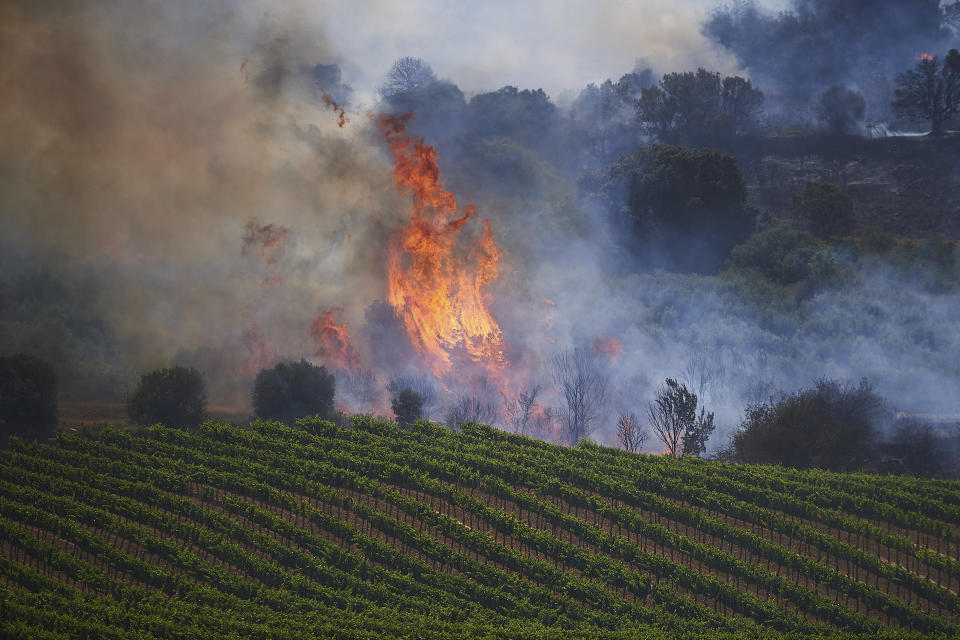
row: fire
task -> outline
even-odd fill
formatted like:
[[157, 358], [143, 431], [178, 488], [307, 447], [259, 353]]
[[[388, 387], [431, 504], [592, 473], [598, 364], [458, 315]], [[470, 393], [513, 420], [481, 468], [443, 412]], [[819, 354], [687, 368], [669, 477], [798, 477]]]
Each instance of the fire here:
[[322, 100], [325, 106], [329, 108], [338, 115], [338, 127], [343, 128], [347, 122], [349, 122], [345, 115], [345, 108], [337, 103], [328, 95], [323, 95]]
[[619, 340], [615, 337], [601, 336], [594, 340], [592, 345], [594, 352], [605, 355], [608, 359], [610, 363], [615, 363], [617, 359], [623, 352], [623, 348]]
[[313, 322], [311, 332], [318, 345], [317, 355], [324, 358], [324, 364], [329, 367], [349, 372], [359, 370], [362, 364], [359, 354], [352, 343], [346, 323], [337, 324], [336, 315], [344, 310], [338, 307], [323, 311], [317, 315]]
[[246, 362], [235, 369], [236, 373], [243, 375], [251, 376], [263, 369], [273, 366], [276, 360], [276, 355], [268, 346], [260, 331], [259, 327], [256, 323], [252, 323], [249, 329], [244, 333], [242, 338], [244, 345], [248, 351]]
[[502, 332], [488, 308], [487, 286], [498, 277], [501, 253], [494, 241], [491, 226], [487, 220], [482, 221], [483, 232], [464, 251], [459, 240], [460, 232], [476, 214], [475, 207], [467, 206], [460, 213], [454, 194], [443, 188], [435, 149], [407, 133], [406, 125], [412, 114], [398, 116], [383, 116], [377, 122], [394, 157], [394, 178], [400, 192], [413, 194], [409, 222], [393, 235], [388, 252], [388, 301], [398, 313], [413, 344], [435, 376], [441, 379], [453, 372], [453, 355], [463, 352], [494, 377], [508, 366]]
[[929, 53], [923, 52], [914, 57], [914, 60], [921, 61], [931, 61], [935, 60], [935, 56]]
[[285, 227], [272, 224], [260, 225], [253, 221], [249, 221], [245, 227], [242, 255], [246, 255], [252, 251], [256, 251], [260, 258], [266, 270], [266, 275], [261, 282], [261, 286], [265, 288], [282, 283], [282, 276], [279, 270], [279, 262], [283, 254], [290, 230]]

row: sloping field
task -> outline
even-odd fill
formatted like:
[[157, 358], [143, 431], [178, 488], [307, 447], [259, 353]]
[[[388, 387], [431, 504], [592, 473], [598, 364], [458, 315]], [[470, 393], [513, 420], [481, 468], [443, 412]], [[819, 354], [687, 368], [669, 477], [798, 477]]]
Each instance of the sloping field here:
[[471, 425], [459, 433], [424, 424], [409, 432], [384, 422], [359, 418], [347, 430], [319, 421], [301, 421], [299, 429], [259, 422], [250, 430], [208, 422], [197, 434], [155, 426], [145, 438], [107, 429], [96, 441], [62, 433], [50, 444], [14, 440], [12, 452], [0, 452], [0, 636], [7, 638], [307, 637], [527, 637], [560, 638], [851, 636], [900, 638], [910, 633], [939, 638], [960, 636], [959, 482], [807, 472], [630, 454], [589, 444], [570, 449]]

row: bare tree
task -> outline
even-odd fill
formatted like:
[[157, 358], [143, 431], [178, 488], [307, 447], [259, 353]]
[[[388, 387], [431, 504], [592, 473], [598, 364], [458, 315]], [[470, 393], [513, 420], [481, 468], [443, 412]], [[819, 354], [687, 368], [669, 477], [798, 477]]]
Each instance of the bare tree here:
[[708, 348], [698, 348], [692, 350], [688, 361], [683, 370], [683, 376], [688, 384], [696, 390], [696, 394], [701, 398], [705, 398], [710, 392], [712, 387], [723, 379], [726, 373], [726, 366], [723, 355], [718, 349]]
[[344, 385], [346, 393], [343, 395], [352, 396], [361, 410], [371, 410], [378, 405], [381, 395], [381, 388], [378, 384], [375, 374], [372, 370], [361, 367], [345, 373]]
[[700, 455], [705, 449], [705, 443], [714, 429], [713, 413], [706, 414], [703, 408], [697, 416], [698, 397], [683, 385], [668, 377], [663, 385], [659, 387], [654, 401], [648, 404], [648, 416], [655, 434], [664, 444], [671, 455]]
[[403, 389], [410, 389], [418, 394], [422, 402], [421, 412], [424, 418], [429, 419], [437, 409], [438, 395], [435, 382], [431, 377], [424, 375], [400, 375], [391, 378], [387, 385], [387, 389], [392, 397], [396, 397]]
[[395, 61], [390, 70], [384, 83], [379, 90], [381, 96], [387, 98], [391, 96], [431, 85], [437, 80], [430, 66], [420, 58], [402, 57]]
[[609, 377], [605, 370], [604, 363], [593, 349], [578, 347], [571, 351], [567, 351], [556, 354], [553, 359], [553, 377], [566, 403], [558, 412], [560, 421], [570, 444], [574, 445], [580, 440], [589, 436], [592, 430], [593, 422], [601, 415], [607, 399], [609, 384]]
[[497, 413], [495, 404], [480, 395], [462, 395], [448, 411], [445, 418], [445, 422], [448, 428], [455, 430], [459, 429], [459, 424], [464, 423], [493, 424]]
[[632, 413], [622, 413], [617, 422], [619, 443], [623, 449], [635, 453], [641, 451], [648, 437], [648, 432], [644, 429], [636, 415]]
[[537, 385], [529, 390], [521, 389], [516, 396], [508, 397], [504, 394], [505, 406], [504, 412], [507, 423], [514, 432], [524, 436], [533, 416], [533, 410], [536, 405], [536, 399], [541, 389], [540, 385]]

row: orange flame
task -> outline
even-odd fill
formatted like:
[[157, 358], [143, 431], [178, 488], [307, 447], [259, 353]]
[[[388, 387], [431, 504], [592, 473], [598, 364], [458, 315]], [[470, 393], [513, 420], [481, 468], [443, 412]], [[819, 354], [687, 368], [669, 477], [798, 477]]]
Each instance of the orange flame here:
[[929, 53], [923, 52], [914, 57], [914, 60], [921, 61], [931, 61], [935, 59], [934, 55]]
[[617, 359], [623, 352], [623, 348], [619, 340], [615, 337], [601, 336], [594, 340], [592, 345], [594, 352], [604, 354], [608, 359], [610, 363], [615, 363]]
[[276, 360], [276, 355], [268, 345], [261, 333], [258, 325], [254, 322], [244, 334], [242, 340], [248, 352], [247, 360], [235, 369], [237, 374], [252, 376], [261, 370], [273, 366]]
[[345, 371], [354, 371], [359, 369], [362, 363], [359, 354], [352, 343], [346, 323], [337, 324], [335, 316], [344, 310], [338, 307], [326, 310], [319, 313], [313, 322], [311, 332], [318, 345], [317, 355], [324, 358], [324, 364], [329, 368], [338, 368]]
[[347, 122], [349, 122], [345, 115], [345, 110], [343, 106], [339, 105], [328, 95], [323, 95], [322, 98], [324, 105], [334, 111], [338, 116], [338, 127], [343, 128]]
[[400, 317], [413, 344], [435, 376], [441, 378], [453, 372], [452, 355], [465, 352], [471, 361], [479, 364], [494, 377], [508, 366], [502, 332], [489, 310], [485, 287], [498, 277], [501, 253], [494, 241], [491, 226], [487, 220], [482, 220], [483, 232], [464, 252], [458, 245], [459, 233], [475, 214], [475, 207], [467, 206], [459, 213], [455, 195], [442, 187], [435, 149], [407, 133], [406, 125], [413, 114], [379, 117], [378, 124], [394, 157], [394, 178], [400, 191], [413, 195], [409, 222], [391, 237], [388, 256], [389, 281], [388, 300]]

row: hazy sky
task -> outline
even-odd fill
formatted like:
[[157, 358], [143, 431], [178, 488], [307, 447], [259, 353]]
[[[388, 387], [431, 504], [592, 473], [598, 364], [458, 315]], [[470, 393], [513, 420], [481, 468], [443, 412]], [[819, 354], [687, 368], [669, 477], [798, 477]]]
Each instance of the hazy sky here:
[[[718, 50], [700, 34], [700, 25], [719, 0], [494, 0], [471, 2], [450, 0], [360, 1], [328, 1], [305, 5], [316, 10], [305, 12], [319, 21], [347, 79], [363, 98], [371, 95], [394, 59], [407, 55], [426, 59], [441, 78], [450, 79], [468, 93], [496, 89], [508, 84], [531, 89], [542, 88], [555, 97], [609, 77], [616, 79], [643, 58], [658, 73], [704, 66], [721, 71], [735, 71], [736, 65], [730, 56]], [[763, 5], [782, 8], [787, 0], [764, 0]]]

